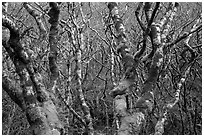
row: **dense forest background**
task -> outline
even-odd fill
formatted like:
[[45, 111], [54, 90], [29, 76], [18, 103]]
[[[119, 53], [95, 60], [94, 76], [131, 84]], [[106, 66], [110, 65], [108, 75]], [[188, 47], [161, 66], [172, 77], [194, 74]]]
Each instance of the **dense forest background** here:
[[[28, 3], [2, 2], [2, 9], [2, 123], [2, 135], [48, 134], [99, 134], [103, 135], [118, 134], [142, 134], [193, 135], [202, 134], [202, 3], [197, 2], [167, 3], [158, 3], [120, 2], [116, 3], [100, 2], [88, 2], [82, 3], [74, 2], [52, 3], [40, 2]], [[131, 70], [126, 65], [133, 62]], [[159, 28], [155, 23], [160, 23]]]

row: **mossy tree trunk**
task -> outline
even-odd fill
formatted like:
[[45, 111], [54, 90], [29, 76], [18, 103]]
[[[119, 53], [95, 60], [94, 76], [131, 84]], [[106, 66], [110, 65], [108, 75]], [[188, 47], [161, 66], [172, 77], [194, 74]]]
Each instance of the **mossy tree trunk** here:
[[[143, 124], [145, 123], [145, 115], [147, 115], [147, 112], [151, 112], [154, 104], [154, 87], [156, 82], [159, 75], [159, 71], [163, 62], [163, 55], [164, 57], [163, 48], [167, 45], [165, 39], [168, 34], [170, 26], [171, 21], [172, 21], [178, 7], [178, 3], [174, 4], [170, 3], [167, 9], [166, 13], [161, 20], [157, 22], [153, 22], [154, 17], [159, 7], [159, 3], [156, 3], [153, 11], [150, 18], [150, 10], [153, 3], [139, 3], [138, 7], [136, 10], [136, 16], [138, 21], [144, 32], [143, 38], [143, 46], [140, 51], [137, 52], [134, 57], [128, 53], [129, 50], [127, 42], [127, 37], [125, 33], [125, 28], [121, 18], [120, 19], [117, 3], [111, 2], [107, 4], [117, 33], [117, 50], [119, 54], [122, 58], [121, 61], [123, 65], [124, 76], [116, 87], [111, 91], [111, 95], [114, 99], [116, 112], [119, 118], [120, 124], [118, 134], [139, 134]], [[146, 46], [146, 40], [149, 35], [152, 42], [152, 49], [151, 56], [148, 56], [150, 62], [147, 79], [145, 81], [142, 87], [141, 94], [136, 103], [136, 108], [130, 112], [127, 107], [127, 101], [124, 94], [131, 94], [131, 87], [134, 83], [136, 76], [136, 68], [139, 62], [140, 62], [140, 58], [145, 50]], [[146, 27], [139, 19], [138, 14], [143, 5], [145, 13], [147, 22], [148, 22]], [[159, 128], [155, 130], [160, 130]]]
[[32, 62], [31, 56], [34, 56], [30, 53], [24, 48], [20, 41], [21, 37], [20, 32], [16, 24], [5, 16], [3, 16], [2, 23], [4, 27], [10, 31], [10, 37], [8, 41], [6, 39], [3, 43], [3, 45], [10, 57], [16, 69], [16, 73], [19, 75], [20, 79], [21, 86], [21, 90], [17, 89], [13, 86], [11, 81], [8, 76], [4, 75], [3, 80], [3, 88], [10, 96], [22, 109], [25, 113], [30, 126], [31, 133], [35, 135], [42, 135], [63, 134], [63, 126], [60, 120], [59, 121], [57, 110], [50, 97], [50, 94], [45, 87], [43, 83], [42, 76], [38, 71], [34, 69]]

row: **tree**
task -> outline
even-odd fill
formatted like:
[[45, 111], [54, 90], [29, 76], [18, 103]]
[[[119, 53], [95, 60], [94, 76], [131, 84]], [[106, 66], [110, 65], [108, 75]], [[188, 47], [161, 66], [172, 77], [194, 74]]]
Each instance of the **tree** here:
[[[59, 2], [41, 3], [12, 3], [2, 2], [2, 49], [3, 65], [2, 85], [3, 89], [2, 96], [2, 104], [3, 134], [126, 134], [201, 134], [202, 105], [201, 90], [202, 61], [201, 56], [202, 36], [201, 3], [165, 3], [157, 2], [123, 3], [110, 2], [106, 3], [74, 2], [63, 3]], [[12, 121], [18, 121], [11, 125]], [[12, 113], [9, 108], [13, 108]]]

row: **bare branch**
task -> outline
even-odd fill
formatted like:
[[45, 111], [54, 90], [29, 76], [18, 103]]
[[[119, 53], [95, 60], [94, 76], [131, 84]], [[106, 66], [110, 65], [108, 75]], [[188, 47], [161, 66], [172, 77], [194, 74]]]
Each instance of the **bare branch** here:
[[200, 26], [197, 26], [194, 30], [187, 33], [185, 33], [171, 43], [167, 44], [167, 47], [172, 47], [173, 46], [182, 40], [186, 38], [193, 33], [199, 31], [201, 31], [202, 27], [202, 25], [198, 25]]
[[142, 23], [140, 18], [139, 17], [139, 12], [143, 5], [143, 2], [140, 2], [138, 5], [138, 6], [135, 12], [135, 15], [139, 24], [143, 31], [147, 30], [146, 29], [145, 25]]
[[37, 24], [40, 31], [40, 39], [42, 39], [43, 40], [46, 36], [47, 31], [46, 30], [45, 26], [41, 18], [42, 18], [42, 15], [36, 11], [34, 11], [36, 10], [32, 8], [29, 4], [30, 3], [24, 2], [23, 5], [24, 7], [31, 16], [33, 16], [33, 17], [35, 20]]
[[181, 90], [182, 84], [186, 81], [187, 77], [187, 76], [190, 72], [190, 70], [191, 66], [189, 66], [186, 70], [184, 74], [177, 85], [177, 89], [175, 94], [175, 98], [170, 102], [166, 104], [165, 105], [162, 110], [164, 110], [161, 112], [163, 112], [158, 121], [155, 127], [155, 135], [162, 135], [164, 132], [164, 124], [167, 119], [167, 114], [169, 110], [175, 106], [175, 105], [179, 100], [179, 98]]
[[150, 14], [152, 2], [145, 2], [144, 8], [146, 19], [147, 22], [149, 22], [150, 16]]

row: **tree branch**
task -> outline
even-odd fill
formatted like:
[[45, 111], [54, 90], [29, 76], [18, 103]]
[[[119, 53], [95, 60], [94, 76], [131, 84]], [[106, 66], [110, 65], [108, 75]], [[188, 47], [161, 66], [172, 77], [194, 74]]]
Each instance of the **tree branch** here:
[[16, 88], [16, 87], [13, 86], [13, 82], [7, 77], [9, 76], [3, 76], [2, 79], [2, 86], [3, 90], [7, 92], [11, 99], [24, 111], [26, 107], [25, 106], [23, 98], [23, 95], [21, 90]]
[[51, 18], [47, 21], [52, 25], [50, 26], [49, 39], [50, 50], [49, 57], [49, 68], [51, 73], [50, 84], [50, 88], [52, 93], [55, 93], [55, 89], [57, 85], [58, 75], [59, 77], [59, 72], [57, 62], [57, 57], [58, 47], [57, 49], [58, 43], [58, 32], [59, 18], [60, 10], [57, 3], [50, 2], [49, 4], [51, 8], [48, 13], [48, 14], [50, 17]]
[[33, 16], [33, 17], [35, 20], [40, 31], [40, 37], [39, 38], [43, 40], [44, 38], [45, 40], [46, 34], [47, 32], [44, 24], [41, 18], [42, 18], [42, 15], [36, 11], [26, 2], [24, 2], [23, 5], [24, 7], [31, 16]]
[[143, 2], [140, 2], [138, 5], [138, 6], [135, 12], [135, 15], [138, 22], [143, 31], [147, 30], [146, 29], [145, 25], [142, 23], [140, 18], [139, 17], [139, 10], [140, 12], [142, 5], [143, 7]]
[[193, 33], [201, 30], [202, 29], [202, 25], [197, 26], [194, 30], [193, 30], [189, 32], [185, 33], [171, 43], [170, 43], [166, 46], [170, 48], [182, 40], [186, 38]]

